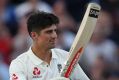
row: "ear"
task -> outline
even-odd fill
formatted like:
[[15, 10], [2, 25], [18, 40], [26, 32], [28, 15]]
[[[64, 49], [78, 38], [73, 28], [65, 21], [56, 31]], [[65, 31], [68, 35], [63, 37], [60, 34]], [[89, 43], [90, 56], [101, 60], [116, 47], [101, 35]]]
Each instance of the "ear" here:
[[38, 35], [36, 32], [31, 32], [30, 34], [32, 39], [34, 40], [37, 39]]

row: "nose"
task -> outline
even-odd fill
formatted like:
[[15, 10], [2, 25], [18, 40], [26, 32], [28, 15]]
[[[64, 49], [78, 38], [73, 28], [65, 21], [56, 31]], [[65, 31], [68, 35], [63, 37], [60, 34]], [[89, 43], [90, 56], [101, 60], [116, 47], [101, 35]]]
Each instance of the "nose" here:
[[57, 38], [57, 32], [55, 31], [53, 31], [52, 36], [52, 38]]

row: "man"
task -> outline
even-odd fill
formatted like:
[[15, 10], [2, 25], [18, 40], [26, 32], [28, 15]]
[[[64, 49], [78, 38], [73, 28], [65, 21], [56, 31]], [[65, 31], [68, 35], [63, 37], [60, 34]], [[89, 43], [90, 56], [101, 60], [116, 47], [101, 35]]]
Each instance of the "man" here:
[[[54, 48], [56, 43], [57, 35], [57, 26], [59, 22], [59, 20], [56, 16], [51, 13], [41, 12], [37, 11], [30, 15], [29, 19], [28, 17], [27, 25], [29, 34], [33, 40], [33, 41], [32, 45], [28, 51], [24, 53], [19, 56], [14, 60], [11, 62], [10, 69], [10, 80], [69, 80], [69, 79], [64, 77], [60, 77], [60, 72], [61, 70], [64, 66], [68, 56], [68, 52], [65, 51], [60, 49]], [[78, 64], [77, 64], [72, 74], [71, 75], [70, 79], [73, 80], [89, 80], [89, 79]]]

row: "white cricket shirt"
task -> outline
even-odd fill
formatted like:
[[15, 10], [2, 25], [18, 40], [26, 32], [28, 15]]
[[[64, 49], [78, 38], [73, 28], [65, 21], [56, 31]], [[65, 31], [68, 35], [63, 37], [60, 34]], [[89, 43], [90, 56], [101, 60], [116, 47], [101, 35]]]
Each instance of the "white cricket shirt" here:
[[[28, 51], [22, 54], [15, 59], [11, 62], [9, 70], [10, 76], [10, 80], [49, 80], [53, 78], [53, 77], [57, 77], [60, 76], [60, 72], [63, 67], [64, 67], [66, 60], [68, 56], [68, 52], [64, 51], [65, 50], [57, 49], [58, 48], [51, 49], [52, 53], [52, 58], [50, 64], [50, 65], [45, 62], [37, 57], [38, 56], [35, 56], [31, 49], [31, 47]], [[76, 65], [76, 66], [70, 78], [72, 79], [70, 80], [89, 80], [89, 79], [83, 71], [79, 65]]]

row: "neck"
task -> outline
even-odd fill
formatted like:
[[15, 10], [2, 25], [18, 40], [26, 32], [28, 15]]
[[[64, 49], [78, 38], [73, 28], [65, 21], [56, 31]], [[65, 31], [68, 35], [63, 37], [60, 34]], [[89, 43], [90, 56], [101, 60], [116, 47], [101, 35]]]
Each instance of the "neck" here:
[[33, 52], [37, 57], [46, 62], [49, 64], [50, 64], [51, 58], [52, 57], [51, 50], [49, 49], [45, 49], [41, 47], [42, 48], [38, 47], [37, 47], [33, 45], [31, 49], [32, 49]]

